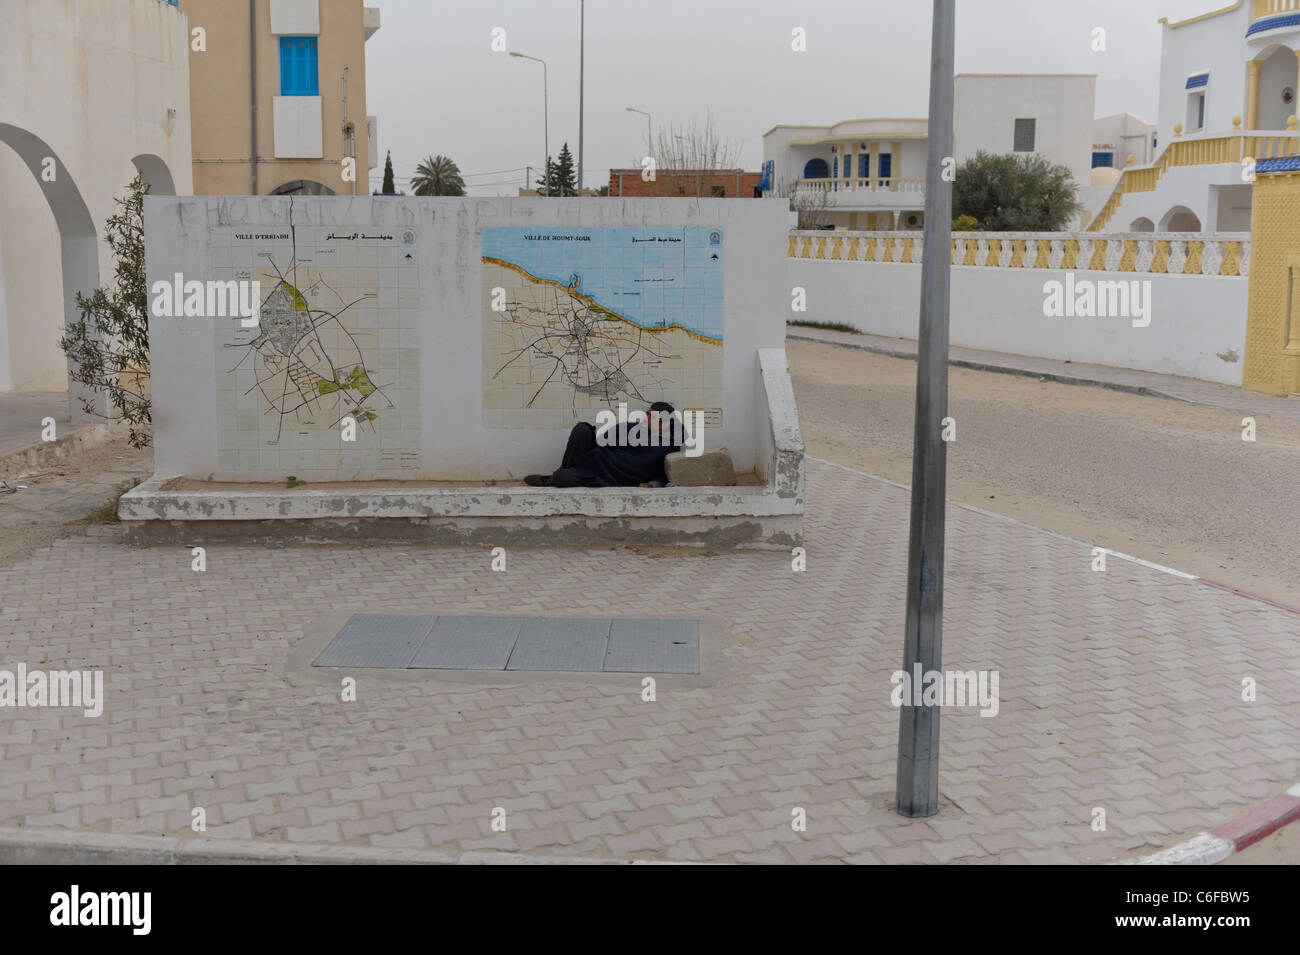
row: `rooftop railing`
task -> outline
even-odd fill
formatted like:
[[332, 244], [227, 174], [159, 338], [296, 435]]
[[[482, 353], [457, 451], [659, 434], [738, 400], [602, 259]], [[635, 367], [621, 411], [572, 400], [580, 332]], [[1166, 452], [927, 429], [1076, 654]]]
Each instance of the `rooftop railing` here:
[[1300, 12], [1300, 0], [1253, 0], [1252, 18], [1256, 20], [1273, 15]]

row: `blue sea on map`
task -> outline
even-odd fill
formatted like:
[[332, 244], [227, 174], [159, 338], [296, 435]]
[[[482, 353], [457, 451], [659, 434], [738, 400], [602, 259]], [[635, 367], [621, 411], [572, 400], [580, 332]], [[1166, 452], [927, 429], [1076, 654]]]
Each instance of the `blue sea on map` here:
[[575, 290], [641, 326], [650, 327], [677, 324], [697, 334], [720, 340], [723, 336], [723, 278], [725, 233], [721, 228], [547, 227], [484, 227], [482, 238], [482, 255], [512, 263], [538, 278], [550, 280]]

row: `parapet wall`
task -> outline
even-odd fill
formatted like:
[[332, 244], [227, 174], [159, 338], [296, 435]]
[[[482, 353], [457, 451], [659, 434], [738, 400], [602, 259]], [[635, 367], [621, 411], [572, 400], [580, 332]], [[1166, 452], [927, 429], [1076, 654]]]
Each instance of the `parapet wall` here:
[[[1242, 385], [1251, 254], [1249, 233], [1225, 233], [1213, 235], [1140, 233], [1127, 235], [967, 233], [955, 235], [952, 244], [950, 343], [957, 346], [1190, 377], [1238, 386]], [[798, 232], [788, 238], [789, 285], [802, 290], [806, 309], [791, 318], [846, 324], [870, 334], [915, 339], [920, 306], [922, 234]]]

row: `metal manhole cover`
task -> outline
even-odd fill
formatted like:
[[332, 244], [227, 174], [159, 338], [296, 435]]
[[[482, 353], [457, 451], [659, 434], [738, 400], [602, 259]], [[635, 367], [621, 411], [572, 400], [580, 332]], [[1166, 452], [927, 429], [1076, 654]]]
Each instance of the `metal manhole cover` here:
[[699, 622], [695, 620], [460, 616], [410, 616], [355, 613], [315, 660], [312, 666], [358, 668], [699, 674]]

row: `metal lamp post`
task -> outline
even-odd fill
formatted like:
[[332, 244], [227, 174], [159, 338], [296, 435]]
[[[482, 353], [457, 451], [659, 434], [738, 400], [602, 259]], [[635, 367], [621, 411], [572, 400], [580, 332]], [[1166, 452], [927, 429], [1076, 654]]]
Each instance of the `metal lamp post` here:
[[652, 153], [654, 148], [652, 138], [652, 116], [648, 112], [631, 107], [626, 107], [625, 110], [641, 114], [647, 116], [647, 147]]
[[583, 161], [584, 157], [583, 142], [583, 126], [584, 112], [583, 103], [584, 81], [585, 39], [585, 0], [580, 0], [580, 51], [579, 84], [579, 145], [577, 161], [577, 193], [580, 198], [583, 194]]
[[549, 180], [550, 166], [549, 143], [548, 98], [547, 64], [542, 59], [517, 52], [511, 51], [510, 56], [531, 60], [541, 63], [543, 67], [544, 87], [544, 144], [545, 154], [544, 177], [544, 195], [549, 197]]
[[944, 163], [952, 155], [953, 127], [955, 0], [933, 0], [933, 18], [922, 281], [919, 333], [903, 671], [911, 683], [911, 699], [904, 699], [900, 714], [896, 786], [896, 811], [910, 817], [934, 815], [938, 810], [939, 794], [938, 781], [940, 706], [918, 704], [919, 680], [941, 668], [945, 514], [946, 454], [942, 422], [947, 414], [952, 185], [943, 178]]

